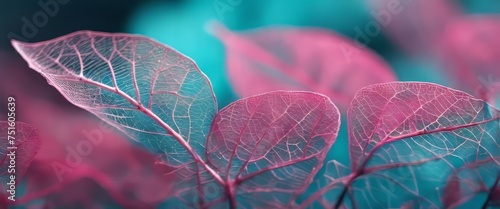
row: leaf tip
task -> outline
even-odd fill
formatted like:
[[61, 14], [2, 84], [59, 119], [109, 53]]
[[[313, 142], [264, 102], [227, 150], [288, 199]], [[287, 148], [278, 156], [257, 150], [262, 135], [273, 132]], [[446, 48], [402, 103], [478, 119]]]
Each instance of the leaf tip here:
[[23, 42], [18, 40], [12, 39], [11, 41], [11, 45], [20, 53], [21, 53], [25, 50], [22, 49], [29, 46], [29, 43]]
[[11, 43], [14, 48], [28, 64], [30, 68], [34, 69], [35, 71], [39, 72], [39, 70], [37, 68], [33, 67], [31, 61], [29, 60], [33, 59], [29, 56], [29, 52], [34, 50], [35, 44], [31, 43], [24, 42], [17, 40], [13, 39], [12, 38]]

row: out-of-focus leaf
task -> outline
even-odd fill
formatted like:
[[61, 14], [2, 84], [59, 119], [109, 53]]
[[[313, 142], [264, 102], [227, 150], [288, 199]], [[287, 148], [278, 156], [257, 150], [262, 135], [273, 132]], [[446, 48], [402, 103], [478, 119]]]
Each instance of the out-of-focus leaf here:
[[[12, 122], [13, 126], [10, 125], [8, 121], [0, 121], [0, 133], [3, 133], [0, 137], [1, 146], [0, 147], [0, 154], [1, 158], [0, 165], [0, 178], [4, 188], [9, 180], [10, 176], [8, 171], [10, 163], [11, 156], [15, 156], [15, 176], [18, 178], [22, 178], [34, 156], [38, 153], [41, 143], [38, 131], [34, 126], [20, 122]], [[9, 143], [11, 140], [14, 144]], [[13, 147], [13, 149], [9, 149], [9, 147]], [[16, 181], [19, 182], [19, 179]]]
[[[429, 83], [388, 83], [374, 85], [364, 88], [357, 93], [348, 112], [349, 123], [349, 147], [352, 173], [334, 180], [307, 200], [304, 205], [320, 199], [316, 204], [321, 204], [325, 207], [365, 208], [369, 207], [392, 208], [401, 207], [426, 208], [439, 208], [444, 206], [441, 198], [446, 188], [448, 177], [459, 169], [462, 165], [500, 158], [500, 128], [499, 124], [500, 112], [483, 101], [462, 92]], [[321, 198], [322, 194], [336, 195]], [[336, 190], [335, 194], [328, 193]]]
[[226, 47], [227, 51], [226, 56], [227, 68], [230, 80], [236, 92], [243, 97], [275, 90], [302, 90], [318, 92], [329, 96], [334, 103], [338, 105], [341, 110], [346, 110], [356, 92], [366, 85], [394, 81], [395, 77], [387, 64], [375, 54], [368, 49], [358, 48], [351, 41], [332, 32], [319, 29], [269, 28], [242, 34], [236, 34], [226, 30], [221, 26], [214, 26], [214, 33], [219, 37]]
[[[325, 156], [337, 136], [340, 123], [340, 118], [338, 110], [327, 97], [315, 93], [299, 92], [272, 92], [239, 100], [221, 110], [213, 122], [207, 143], [207, 160], [228, 184], [226, 190], [230, 194], [222, 199], [239, 208], [287, 208], [291, 206], [295, 198], [305, 190], [312, 180], [317, 171], [322, 167]], [[222, 202], [218, 206], [222, 206], [227, 203]]]
[[442, 37], [442, 55], [447, 66], [450, 78], [454, 79], [456, 86], [469, 92], [486, 101], [493, 103], [500, 102], [500, 41], [497, 36], [500, 32], [500, 17], [490, 16], [472, 16], [458, 19], [449, 25]]
[[[433, 51], [438, 44], [440, 37], [448, 23], [456, 18], [460, 15], [460, 8], [458, 8], [457, 1], [449, 0], [421, 0], [417, 1], [381, 0], [371, 0], [368, 1], [375, 24], [378, 28], [384, 32], [399, 46], [404, 50], [410, 53], [428, 53]], [[364, 39], [370, 38], [374, 27], [368, 27], [368, 23], [362, 32], [356, 35], [359, 42], [366, 42]]]
[[[31, 162], [39, 150], [41, 143], [40, 137], [37, 129], [33, 126], [25, 123], [13, 121], [12, 122], [4, 121], [0, 121], [0, 177], [2, 200], [0, 201], [0, 205], [6, 204], [7, 202], [12, 203], [11, 200], [7, 200], [3, 199], [11, 195], [10, 193], [6, 194], [7, 190], [11, 190], [11, 185], [16, 186], [20, 183]], [[18, 199], [19, 194], [14, 194], [14, 199]], [[15, 176], [15, 179], [12, 179], [11, 176]], [[11, 140], [14, 144], [10, 144]]]
[[[173, 193], [171, 186], [174, 179], [170, 179], [162, 175], [172, 170], [161, 165], [155, 165], [157, 157], [141, 148], [130, 144], [125, 137], [121, 136], [109, 126], [97, 120], [84, 112], [72, 109], [66, 109], [59, 106], [18, 93], [19, 102], [18, 107], [22, 110], [25, 120], [37, 125], [40, 129], [40, 135], [45, 139], [38, 154], [32, 162], [29, 172], [26, 176], [26, 190], [25, 195], [19, 198], [15, 204], [28, 205], [36, 204], [37, 200], [43, 200], [45, 207], [66, 208], [95, 208], [93, 203], [98, 204], [112, 203], [127, 208], [139, 207], [144, 208], [153, 208]], [[33, 108], [32, 104], [36, 104], [37, 108]]]

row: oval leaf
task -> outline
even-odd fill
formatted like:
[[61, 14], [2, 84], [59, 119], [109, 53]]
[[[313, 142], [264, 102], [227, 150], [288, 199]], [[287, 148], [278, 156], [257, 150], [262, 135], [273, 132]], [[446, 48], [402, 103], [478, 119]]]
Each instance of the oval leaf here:
[[[360, 174], [373, 173], [373, 179], [366, 179], [356, 183], [360, 185], [364, 182], [390, 189], [386, 186], [383, 186], [384, 182], [393, 187], [390, 191], [396, 196], [384, 203], [391, 207], [400, 206], [399, 201], [415, 199], [422, 205], [430, 207], [440, 207], [441, 202], [437, 198], [440, 193], [439, 189], [443, 189], [447, 174], [456, 169], [456, 165], [472, 162], [500, 155], [500, 145], [496, 142], [500, 135], [499, 121], [500, 112], [481, 100], [474, 98], [468, 94], [440, 86], [426, 83], [391, 83], [371, 86], [360, 91], [354, 99], [349, 112], [349, 134], [351, 166], [354, 171]], [[367, 199], [357, 194], [355, 198], [358, 203], [372, 200], [376, 195], [371, 194], [375, 191], [366, 190], [361, 193], [370, 194]], [[353, 190], [359, 187], [354, 184]]]
[[[448, 177], [457, 171], [462, 165], [472, 164], [486, 160], [495, 159], [497, 164], [500, 156], [500, 111], [481, 100], [459, 91], [429, 83], [403, 83], [399, 82], [373, 85], [364, 88], [357, 93], [348, 112], [349, 149], [352, 173], [332, 181], [306, 201], [304, 206], [318, 199], [324, 206], [324, 200], [329, 200], [328, 207], [366, 208], [376, 206], [382, 208], [416, 207], [421, 208], [443, 208], [442, 198], [447, 185]], [[338, 192], [338, 198], [320, 197], [332, 190]]]
[[474, 17], [461, 18], [449, 25], [443, 36], [443, 54], [445, 61], [449, 67], [450, 73], [455, 80], [458, 87], [476, 95], [478, 97], [491, 103], [500, 102], [500, 70], [497, 69], [500, 64], [500, 41], [497, 36], [500, 32], [500, 18], [492, 16], [478, 16]]
[[155, 153], [163, 155], [164, 162], [174, 166], [181, 166], [194, 161], [192, 155], [203, 154], [206, 136], [212, 119], [216, 112], [217, 106], [209, 81], [192, 60], [171, 48], [144, 37], [124, 34], [114, 34], [86, 31], [81, 31], [48, 41], [32, 44], [13, 41], [13, 45], [34, 70], [40, 73], [72, 103], [91, 112], [136, 140], [140, 141]]
[[283, 28], [263, 29], [243, 34], [234, 34], [221, 27], [216, 27], [215, 32], [227, 48], [227, 68], [229, 77], [236, 92], [243, 97], [276, 90], [299, 90], [319, 92], [329, 96], [333, 102], [337, 104], [341, 110], [346, 110], [356, 92], [363, 87], [371, 84], [394, 81], [395, 77], [387, 64], [379, 57], [368, 49], [358, 48], [349, 40], [329, 31], [318, 29], [305, 29]]
[[240, 100], [228, 106], [219, 112], [213, 122], [207, 143], [207, 160], [227, 183], [226, 193], [230, 195], [225, 199], [238, 208], [283, 208], [290, 207], [296, 197], [304, 191], [311, 182], [313, 177], [322, 166], [326, 154], [336, 139], [340, 123], [338, 110], [328, 98], [319, 94], [304, 92], [272, 92]]

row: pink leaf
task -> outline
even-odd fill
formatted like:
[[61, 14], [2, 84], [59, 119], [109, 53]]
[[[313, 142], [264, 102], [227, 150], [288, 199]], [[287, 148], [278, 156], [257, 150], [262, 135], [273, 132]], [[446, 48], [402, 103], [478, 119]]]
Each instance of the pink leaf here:
[[497, 139], [500, 139], [500, 128], [499, 124], [500, 112], [483, 101], [462, 92], [430, 83], [399, 83], [374, 84], [364, 88], [357, 93], [348, 112], [349, 146], [352, 173], [331, 182], [302, 204], [305, 205], [321, 199], [321, 195], [342, 188], [339, 198], [331, 199], [328, 205], [337, 208], [346, 203], [351, 207], [362, 208], [376, 205], [382, 208], [401, 207], [408, 204], [424, 208], [439, 207], [449, 203], [454, 198], [446, 198], [444, 204], [439, 198], [444, 190], [450, 190], [453, 185], [447, 185], [448, 176], [455, 172], [464, 164], [472, 164], [486, 160], [496, 159], [500, 158], [500, 146]]
[[[0, 69], [9, 69], [0, 71], [0, 95], [15, 95], [16, 101], [16, 109], [19, 110], [18, 119], [25, 121], [39, 128], [39, 135], [44, 141], [23, 178], [27, 186], [22, 190], [25, 195], [19, 196], [15, 202], [6, 199], [5, 204], [12, 203], [31, 208], [29, 205], [43, 200], [44, 207], [93, 208], [103, 201], [108, 203], [115, 202], [125, 208], [137, 207], [148, 208], [164, 200], [167, 195], [171, 194], [169, 188], [170, 180], [162, 177], [164, 171], [157, 171], [151, 172], [151, 168], [156, 159], [152, 154], [126, 143], [125, 138], [117, 134], [107, 125], [99, 124], [98, 120], [79, 109], [64, 101], [55, 89], [46, 88], [46, 81], [35, 76], [31, 76], [32, 71], [22, 65], [18, 57], [0, 52]], [[76, 148], [87, 150], [83, 143], [95, 140], [97, 145], [92, 144], [91, 153], [84, 156], [80, 155]], [[75, 165], [67, 161], [68, 148], [73, 149], [72, 156], [77, 155], [81, 161]], [[61, 164], [63, 170], [57, 170], [54, 166], [56, 162]], [[50, 98], [52, 102], [47, 102], [39, 97]], [[6, 110], [0, 110], [0, 114], [6, 114]], [[92, 140], [84, 132], [91, 133]]]
[[[85, 31], [70, 34], [53, 40], [32, 44], [13, 41], [13, 45], [34, 70], [41, 74], [72, 103], [96, 115], [125, 133], [132, 138], [143, 143], [150, 150], [161, 157], [159, 163], [173, 170], [165, 175], [176, 180], [172, 190], [164, 188], [166, 192], [174, 191], [180, 193], [190, 188], [185, 185], [198, 185], [198, 181], [203, 180], [201, 176], [207, 171], [208, 166], [203, 162], [205, 141], [211, 121], [217, 110], [215, 98], [208, 80], [191, 59], [168, 47], [144, 37], [122, 34], [111, 34]], [[200, 163], [203, 170], [197, 170], [195, 163]], [[213, 172], [209, 175], [217, 177]]]
[[497, 39], [500, 32], [500, 18], [493, 16], [473, 16], [459, 19], [455, 21], [447, 27], [442, 39], [443, 45], [443, 50], [442, 55], [449, 69], [450, 74], [454, 80], [458, 87], [465, 90], [488, 102], [494, 103], [496, 98], [500, 98], [500, 72], [497, 67], [500, 66], [500, 40]]
[[[456, 2], [451, 0], [426, 0], [410, 1], [388, 0], [370, 1], [370, 7], [372, 8], [371, 13], [375, 19], [373, 23], [386, 33], [398, 45], [407, 52], [414, 53], [427, 53], [432, 52], [439, 43], [439, 40], [447, 24], [459, 16], [461, 12]], [[368, 27], [372, 24], [366, 24], [356, 36], [356, 40], [366, 44], [366, 39], [370, 42], [371, 35], [374, 27]]]
[[346, 39], [335, 33], [319, 29], [302, 29], [284, 28], [264, 29], [242, 34], [235, 34], [219, 26], [215, 28], [215, 32], [227, 48], [226, 58], [227, 62], [227, 68], [230, 80], [236, 92], [243, 97], [275, 90], [302, 90], [318, 92], [326, 95], [343, 110], [346, 110], [356, 92], [366, 85], [385, 82], [394, 81], [395, 77], [387, 64], [373, 52], [367, 49], [360, 49], [353, 45], [351, 40]]
[[[366, 169], [369, 158], [374, 157], [379, 158], [386, 163], [402, 163], [411, 159], [405, 158], [412, 153], [400, 154], [392, 156], [377, 156], [376, 152], [380, 149], [385, 150], [384, 145], [403, 140], [415, 142], [422, 140], [419, 144], [408, 145], [408, 149], [427, 141], [424, 136], [445, 136], [444, 134], [452, 134], [443, 138], [452, 143], [465, 133], [459, 131], [463, 129], [475, 131], [480, 131], [484, 129], [483, 125], [490, 123], [497, 123], [500, 114], [497, 110], [486, 104], [482, 100], [476, 99], [465, 93], [440, 86], [426, 83], [390, 83], [367, 87], [360, 91], [356, 96], [349, 111], [349, 131], [351, 166], [352, 170]], [[452, 148], [448, 147], [440, 153], [428, 153], [429, 159], [453, 152]], [[484, 136], [492, 142], [496, 133], [490, 136]], [[441, 143], [446, 141], [435, 141], [431, 143]]]
[[[216, 111], [216, 103], [208, 80], [196, 67], [192, 61], [171, 49], [145, 38], [120, 34], [110, 34], [91, 32], [77, 32], [54, 40], [33, 44], [13, 42], [15, 47], [34, 69], [40, 73], [72, 103], [91, 112], [143, 144], [162, 158], [157, 163], [166, 167], [165, 177], [174, 181], [168, 188], [161, 188], [172, 192], [167, 202], [175, 207], [189, 207], [214, 208], [224, 205], [236, 206], [235, 200], [240, 200], [239, 205], [257, 204], [285, 207], [294, 204], [294, 200], [308, 186], [321, 164], [338, 131], [339, 114], [336, 108], [328, 98], [318, 94], [298, 92], [277, 92], [246, 99], [229, 106], [217, 117], [226, 119], [227, 109], [234, 108], [244, 110], [241, 106], [248, 101], [248, 105], [256, 105], [257, 110], [281, 115], [271, 115], [271, 119], [280, 120], [280, 123], [263, 124], [270, 118], [248, 118], [264, 128], [270, 128], [271, 137], [286, 137], [266, 139], [254, 147], [255, 155], [269, 160], [266, 167], [266, 160], [246, 159], [248, 164], [241, 167], [243, 176], [221, 175], [219, 159], [215, 159], [214, 143], [223, 143], [219, 140], [236, 140], [228, 138], [216, 138], [220, 132], [212, 132], [208, 140], [216, 140], [209, 144], [210, 150], [205, 153], [205, 140], [213, 115]], [[134, 205], [130, 198], [117, 191], [122, 186], [108, 177], [107, 173], [101, 174], [85, 164], [74, 169], [76, 174], [75, 182], [81, 182], [82, 177], [87, 176], [106, 190], [121, 205]], [[254, 185], [265, 180], [269, 183], [282, 184], [281, 178], [291, 178], [292, 185], [284, 185], [281, 189], [275, 185]], [[275, 198], [263, 199], [258, 203], [248, 202], [247, 196], [257, 197], [274, 194]], [[275, 181], [269, 181], [270, 175], [284, 175], [284, 172], [291, 172], [290, 176], [275, 176]], [[231, 118], [231, 123], [237, 123], [244, 118]], [[310, 121], [315, 119], [321, 122], [313, 127]], [[113, 165], [104, 163], [101, 168], [105, 170]], [[69, 197], [76, 203], [84, 200]], [[286, 150], [279, 150], [284, 146], [291, 146]], [[255, 104], [256, 100], [260, 100], [263, 104]], [[262, 130], [247, 130], [257, 133]], [[56, 198], [55, 204], [60, 203], [60, 199]], [[265, 192], [272, 188], [274, 192]], [[211, 157], [205, 159], [206, 153]]]
[[273, 92], [243, 99], [233, 103], [219, 112], [213, 122], [207, 144], [207, 160], [228, 184], [226, 190], [229, 194], [227, 198], [231, 206], [236, 206], [243, 208], [283, 208], [291, 206], [294, 199], [305, 190], [318, 170], [322, 167], [324, 158], [337, 136], [340, 123], [338, 110], [328, 98], [318, 94], [303, 92]]
[[[40, 148], [41, 142], [38, 131], [34, 126], [20, 122], [16, 122], [0, 121], [0, 156], [2, 156], [0, 162], [0, 179], [2, 191], [0, 194], [4, 194], [7, 190], [11, 190], [10, 186], [11, 180], [11, 176], [15, 175], [14, 186], [16, 186], [20, 182], [28, 167]], [[16, 147], [10, 150], [8, 147]], [[19, 194], [14, 198], [18, 199]], [[14, 144], [10, 144], [11, 139]], [[14, 190], [19, 191], [19, 188]], [[10, 196], [10, 193], [5, 195]], [[12, 200], [7, 200], [11, 203]]]
[[192, 60], [171, 48], [144, 37], [122, 34], [114, 34], [86, 31], [81, 31], [48, 41], [33, 44], [13, 41], [13, 45], [33, 69], [41, 74], [72, 103], [96, 115], [134, 139], [141, 142], [154, 152], [163, 156], [163, 161], [173, 166], [182, 167], [195, 161], [201, 161], [197, 154], [203, 154], [205, 139], [211, 121], [217, 110], [216, 103], [209, 81]]

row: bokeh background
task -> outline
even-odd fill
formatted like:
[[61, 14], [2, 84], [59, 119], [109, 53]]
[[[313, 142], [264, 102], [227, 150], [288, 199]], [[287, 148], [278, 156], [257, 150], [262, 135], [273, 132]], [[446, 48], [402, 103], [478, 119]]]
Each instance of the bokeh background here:
[[[73, 140], [71, 129], [76, 127], [80, 131], [84, 120], [76, 119], [72, 122], [60, 123], [57, 127], [57, 114], [65, 115], [69, 118], [83, 117], [90, 128], [99, 121], [89, 114], [71, 105], [37, 73], [33, 72], [9, 44], [11, 38], [34, 42], [47, 40], [80, 30], [89, 30], [111, 32], [121, 32], [146, 35], [175, 48], [179, 51], [195, 60], [201, 69], [211, 80], [220, 108], [238, 99], [229, 82], [226, 74], [224, 46], [219, 40], [208, 33], [206, 28], [208, 21], [218, 21], [231, 30], [237, 31], [277, 25], [317, 27], [334, 31], [353, 40], [357, 35], [355, 28], [363, 28], [371, 21], [376, 20], [372, 13], [377, 0], [304, 0], [300, 1], [280, 0], [124, 0], [117, 1], [101, 0], [59, 0], [57, 10], [48, 16], [47, 20], [27, 33], [23, 32], [26, 21], [33, 22], [33, 16], [44, 10], [40, 3], [48, 0], [19, 0], [13, 1], [1, 0], [0, 8], [0, 101], [6, 101], [6, 96], [17, 96], [26, 100], [19, 100], [20, 105], [18, 120], [29, 122], [42, 127], [43, 135], [56, 136], [58, 145], [62, 149]], [[388, 62], [400, 81], [427, 81], [449, 86], [453, 85], [451, 80], [434, 57], [402, 44], [382, 28], [382, 32], [370, 37], [368, 48], [376, 52]], [[447, 2], [463, 15], [488, 14], [495, 15], [500, 12], [500, 0], [459, 0]], [[334, 158], [343, 163], [348, 164], [347, 141], [345, 125], [329, 156], [330, 160]], [[41, 157], [36, 158], [32, 169], [47, 169], [42, 162], [50, 158], [49, 152], [56, 152], [46, 147], [40, 151]], [[417, 13], [417, 21], [432, 20], [440, 10], [425, 9]], [[399, 41], [413, 43], [426, 40], [410, 32], [408, 38]], [[404, 8], [403, 12], [392, 16], [393, 20], [403, 18], [411, 8]], [[42, 194], [39, 198], [34, 198], [33, 203], [44, 204], [45, 198]], [[78, 190], [90, 183], [74, 184], [71, 190]], [[4, 114], [7, 102], [0, 102], [0, 113]], [[28, 111], [29, 107], [49, 113], [37, 115], [36, 111]], [[221, 12], [220, 5], [228, 6], [228, 10]], [[39, 187], [61, 184], [56, 181]], [[121, 204], [111, 201], [108, 206]], [[96, 189], [96, 191], [106, 193], [105, 189]], [[120, 135], [120, 141], [129, 142]], [[48, 178], [55, 177], [47, 171]], [[89, 158], [89, 167], [94, 166]], [[66, 113], [54, 113], [57, 111], [66, 111]], [[67, 112], [72, 112], [73, 116], [68, 116]], [[48, 198], [58, 199], [48, 194]], [[111, 149], [118, 149], [111, 144]], [[120, 184], [117, 188], [126, 187]], [[398, 29], [405, 30], [405, 26]], [[27, 173], [29, 179], [30, 169]], [[2, 115], [0, 120], [5, 120]], [[132, 147], [138, 146], [132, 143]]]

